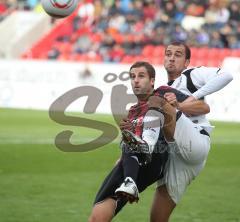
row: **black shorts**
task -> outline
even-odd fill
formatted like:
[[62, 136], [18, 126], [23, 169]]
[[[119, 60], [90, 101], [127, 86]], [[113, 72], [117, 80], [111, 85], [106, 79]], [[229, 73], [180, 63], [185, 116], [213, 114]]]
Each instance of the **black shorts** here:
[[[168, 157], [167, 150], [160, 152], [154, 152], [152, 155], [152, 160], [148, 165], [144, 166], [140, 166], [136, 183], [138, 187], [139, 192], [143, 191], [149, 186], [155, 182], [159, 179], [163, 177], [164, 168]], [[126, 200], [122, 199], [117, 199], [115, 195], [115, 191], [123, 182], [125, 178], [124, 177], [123, 172], [122, 161], [120, 161], [112, 170], [105, 179], [100, 188], [96, 196], [94, 203], [95, 204], [99, 203], [103, 201], [108, 198], [112, 198], [116, 200], [117, 202], [117, 206], [115, 211], [115, 215], [120, 211], [127, 202]]]

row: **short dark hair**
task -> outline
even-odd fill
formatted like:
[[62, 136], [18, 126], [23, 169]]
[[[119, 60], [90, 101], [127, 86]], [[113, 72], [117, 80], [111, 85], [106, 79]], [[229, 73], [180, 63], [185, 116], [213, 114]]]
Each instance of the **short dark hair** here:
[[184, 46], [185, 50], [185, 59], [186, 59], [190, 60], [191, 56], [191, 51], [188, 45], [183, 42], [179, 42], [175, 41], [176, 42], [173, 42], [167, 45], [165, 49], [166, 52], [167, 47], [171, 45], [178, 46]]
[[131, 69], [141, 67], [145, 67], [149, 76], [149, 78], [154, 78], [155, 80], [155, 70], [153, 66], [149, 63], [144, 61], [138, 61], [136, 62], [130, 67], [130, 72], [131, 70]]

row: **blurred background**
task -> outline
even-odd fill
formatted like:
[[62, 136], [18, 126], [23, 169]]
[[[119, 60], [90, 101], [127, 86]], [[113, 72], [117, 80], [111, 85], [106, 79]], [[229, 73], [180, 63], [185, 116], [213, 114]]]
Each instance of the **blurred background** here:
[[[80, 1], [79, 5], [73, 14], [66, 19], [58, 21], [49, 18], [43, 11], [38, 0], [17, 1], [11, 0], [6, 1], [1, 0], [0, 10], [2, 23], [1, 28], [2, 32], [4, 27], [9, 31], [2, 34], [1, 43], [8, 41], [8, 50], [3, 48], [1, 50], [1, 57], [6, 58], [12, 58], [55, 59], [63, 61], [69, 60], [74, 61], [111, 62], [131, 63], [137, 59], [145, 58], [156, 64], [161, 64], [162, 52], [161, 47], [173, 41], [183, 41], [192, 47], [193, 52], [192, 65], [220, 65], [224, 58], [228, 56], [239, 56], [240, 40], [240, 5], [239, 1], [233, 0], [189, 0], [185, 1], [179, 0], [160, 0], [134, 1], [128, 0], [110, 1]], [[13, 42], [9, 41], [14, 38], [17, 45], [17, 33], [21, 34], [21, 38], [28, 37], [28, 41], [22, 42], [18, 39], [19, 47], [18, 52], [14, 52]], [[14, 36], [10, 36], [10, 28], [16, 32]], [[46, 20], [51, 20], [51, 24], [48, 23]]]
[[[61, 131], [71, 129], [74, 133], [72, 142], [76, 144], [88, 142], [100, 135], [98, 131], [87, 128], [61, 125], [54, 122], [48, 116], [48, 109], [54, 101], [68, 91], [76, 87], [90, 86], [102, 91], [103, 95], [95, 114], [84, 113], [86, 98], [79, 98], [68, 107], [67, 111], [75, 111], [72, 115], [107, 122], [116, 126], [112, 114], [111, 99], [117, 87], [124, 85], [131, 94], [128, 78], [122, 78], [132, 63], [138, 60], [144, 60], [153, 64], [157, 72], [157, 86], [166, 83], [166, 73], [162, 65], [165, 45], [173, 41], [183, 41], [191, 47], [192, 55], [190, 66], [213, 66], [227, 68], [235, 78], [226, 88], [206, 98], [212, 110], [208, 117], [216, 127], [212, 134], [212, 148], [206, 168], [196, 181], [190, 187], [185, 196], [173, 215], [171, 221], [198, 222], [240, 222], [239, 209], [240, 194], [238, 187], [240, 183], [240, 149], [240, 117], [239, 113], [240, 105], [240, 0], [147, 0], [143, 1], [135, 0], [94, 0], [80, 0], [77, 9], [69, 16], [63, 19], [54, 19], [45, 13], [38, 0], [0, 0], [0, 208], [0, 222], [67, 221], [87, 221], [96, 192], [106, 174], [112, 167], [120, 154], [118, 147], [119, 137], [111, 143], [97, 150], [86, 153], [65, 153], [57, 149], [54, 144], [55, 136]], [[147, 221], [154, 189], [153, 185], [142, 195], [139, 204], [127, 207], [114, 221]], [[114, 97], [114, 101], [118, 102], [119, 98]]]

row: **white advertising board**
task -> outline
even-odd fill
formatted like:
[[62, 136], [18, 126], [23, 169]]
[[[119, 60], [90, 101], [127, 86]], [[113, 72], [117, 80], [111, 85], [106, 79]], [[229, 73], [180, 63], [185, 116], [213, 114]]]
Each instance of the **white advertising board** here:
[[[101, 100], [97, 106], [96, 112], [105, 113], [112, 113], [111, 105], [113, 101], [117, 104], [125, 95], [132, 93], [129, 81], [126, 80], [127, 74], [123, 74], [129, 70], [129, 65], [109, 64], [89, 64], [70, 62], [38, 61], [0, 60], [0, 107], [48, 110], [51, 104], [62, 95], [77, 87], [76, 94], [87, 89], [84, 87], [88, 86], [86, 93], [85, 91], [86, 96], [80, 96], [68, 106], [67, 110], [83, 112], [87, 99], [87, 94], [91, 94], [93, 99], [95, 91], [102, 92]], [[240, 107], [240, 100], [237, 98], [240, 93], [240, 59], [234, 58], [229, 58], [224, 61], [224, 67], [230, 70], [234, 76], [234, 80], [226, 87], [222, 90], [207, 97], [207, 101], [211, 108], [211, 113], [207, 116], [212, 120], [235, 121], [240, 121], [240, 115], [237, 114]], [[155, 66], [157, 74], [156, 81], [156, 86], [166, 83], [167, 79], [166, 74], [162, 66]], [[123, 85], [127, 87], [127, 92], [118, 91]], [[90, 71], [91, 75], [87, 75], [86, 69]], [[86, 76], [84, 78], [84, 72]]]

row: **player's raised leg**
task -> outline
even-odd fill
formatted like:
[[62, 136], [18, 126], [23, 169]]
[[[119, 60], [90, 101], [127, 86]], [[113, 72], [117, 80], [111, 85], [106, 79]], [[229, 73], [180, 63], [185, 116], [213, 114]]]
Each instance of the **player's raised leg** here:
[[195, 124], [189, 119], [184, 115], [181, 115], [181, 116], [177, 122], [176, 127], [176, 129], [174, 135], [175, 142], [171, 144], [169, 144], [170, 152], [174, 152], [178, 154], [187, 164], [194, 165], [198, 165], [202, 163], [206, 160], [210, 147], [210, 138], [205, 130], [204, 130], [199, 126]]
[[[174, 139], [173, 140], [175, 130], [176, 122], [176, 108], [174, 107], [163, 98], [158, 96], [151, 96], [149, 99], [148, 103], [149, 107], [149, 111], [146, 113], [145, 117], [147, 120], [148, 116], [150, 116], [152, 115], [152, 111], [150, 110], [154, 109], [156, 110], [160, 109], [161, 116], [159, 115], [160, 122], [160, 126], [162, 127], [165, 138], [168, 141], [173, 141]], [[155, 124], [151, 122], [149, 123], [146, 122], [148, 121], [144, 121], [144, 128], [150, 128], [150, 130], [152, 126], [151, 125], [155, 126]], [[148, 137], [144, 135], [145, 132], [144, 131], [143, 135], [146, 139]]]

